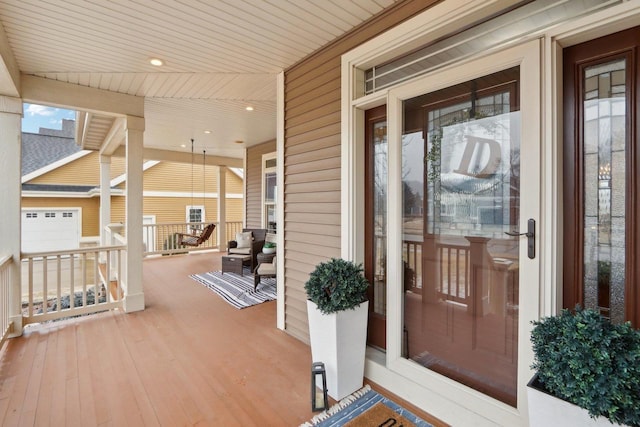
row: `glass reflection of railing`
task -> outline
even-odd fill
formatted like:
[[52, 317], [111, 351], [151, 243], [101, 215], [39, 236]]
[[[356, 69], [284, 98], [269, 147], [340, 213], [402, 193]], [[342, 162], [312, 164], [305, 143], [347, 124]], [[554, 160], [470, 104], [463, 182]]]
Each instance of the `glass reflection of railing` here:
[[469, 246], [446, 244], [437, 244], [438, 258], [440, 262], [440, 279], [438, 289], [439, 293], [444, 296], [447, 300], [465, 304], [467, 303], [470, 296], [469, 275], [470, 270], [469, 266], [470, 252]]
[[405, 291], [410, 291], [421, 295], [422, 291], [422, 241], [405, 234], [403, 242], [404, 279], [404, 287]]

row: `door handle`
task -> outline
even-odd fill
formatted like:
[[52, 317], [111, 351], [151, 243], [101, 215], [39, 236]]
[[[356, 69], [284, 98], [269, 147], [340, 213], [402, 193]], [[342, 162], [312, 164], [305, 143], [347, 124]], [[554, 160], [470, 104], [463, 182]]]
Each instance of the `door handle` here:
[[535, 258], [535, 219], [529, 219], [527, 224], [528, 228], [526, 233], [512, 232], [506, 232], [504, 233], [510, 236], [516, 237], [524, 235], [528, 238], [528, 258], [533, 259]]

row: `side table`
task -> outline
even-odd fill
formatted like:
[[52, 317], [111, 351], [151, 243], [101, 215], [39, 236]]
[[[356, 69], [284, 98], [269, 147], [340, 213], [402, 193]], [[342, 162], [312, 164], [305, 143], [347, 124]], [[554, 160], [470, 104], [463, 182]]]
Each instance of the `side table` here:
[[251, 260], [251, 256], [235, 255], [233, 256], [222, 256], [222, 275], [226, 272], [231, 272], [243, 276], [243, 265]]

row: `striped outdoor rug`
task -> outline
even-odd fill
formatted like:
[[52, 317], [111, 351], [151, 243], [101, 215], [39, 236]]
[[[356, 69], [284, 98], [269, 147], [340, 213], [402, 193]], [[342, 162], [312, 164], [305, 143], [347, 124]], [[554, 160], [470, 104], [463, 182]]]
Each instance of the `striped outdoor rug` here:
[[253, 276], [250, 272], [249, 268], [245, 268], [243, 277], [232, 273], [222, 273], [218, 271], [190, 275], [189, 277], [205, 286], [217, 294], [225, 301], [238, 309], [243, 309], [258, 304], [276, 299], [276, 279], [263, 277], [255, 292], [253, 284]]

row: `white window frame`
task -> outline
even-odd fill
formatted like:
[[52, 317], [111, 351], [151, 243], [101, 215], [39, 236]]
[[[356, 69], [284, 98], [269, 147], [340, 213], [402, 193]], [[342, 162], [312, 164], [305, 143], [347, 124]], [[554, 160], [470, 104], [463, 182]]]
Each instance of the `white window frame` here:
[[[267, 206], [274, 206], [277, 210], [277, 165], [272, 167], [267, 167], [266, 165], [269, 160], [277, 160], [277, 152], [273, 152], [271, 153], [263, 154], [262, 156], [261, 193], [261, 220], [263, 228], [268, 229]], [[273, 202], [266, 202], [266, 175], [270, 173], [276, 173], [276, 187]]]
[[185, 209], [185, 215], [186, 219], [185, 221], [186, 223], [190, 223], [190, 210], [195, 210], [199, 209], [201, 213], [201, 221], [199, 222], [206, 222], [205, 207], [204, 205], [187, 205]]

